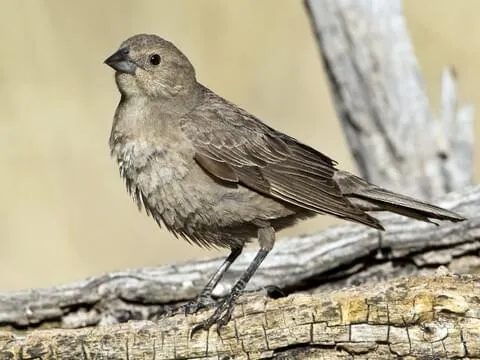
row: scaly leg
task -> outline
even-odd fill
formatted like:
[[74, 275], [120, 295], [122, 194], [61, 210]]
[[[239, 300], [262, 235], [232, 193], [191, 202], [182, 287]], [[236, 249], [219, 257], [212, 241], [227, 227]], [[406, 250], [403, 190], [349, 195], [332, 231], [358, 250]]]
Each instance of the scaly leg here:
[[211, 296], [214, 289], [229, 268], [242, 252], [243, 247], [231, 248], [231, 252], [229, 255], [211, 277], [204, 288], [197, 297], [197, 298], [193, 300], [188, 302], [180, 307], [175, 312], [177, 313], [183, 311], [187, 314], [191, 314], [195, 313], [201, 309], [215, 303]]
[[217, 330], [226, 324], [227, 324], [231, 317], [235, 302], [242, 293], [250, 279], [273, 247], [275, 240], [275, 230], [271, 227], [267, 227], [258, 229], [258, 237], [260, 248], [252, 262], [236, 283], [227, 297], [221, 301], [213, 313], [209, 318], [194, 326], [191, 333], [191, 337], [197, 331], [201, 329], [209, 329], [213, 324], [217, 324]]

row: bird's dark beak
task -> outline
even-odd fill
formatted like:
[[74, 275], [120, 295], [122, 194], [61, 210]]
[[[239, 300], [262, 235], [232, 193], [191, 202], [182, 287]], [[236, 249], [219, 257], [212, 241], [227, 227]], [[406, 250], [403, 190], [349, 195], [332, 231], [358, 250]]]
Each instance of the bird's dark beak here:
[[129, 56], [129, 48], [121, 48], [105, 60], [104, 63], [108, 65], [118, 72], [134, 75], [136, 70], [137, 66]]

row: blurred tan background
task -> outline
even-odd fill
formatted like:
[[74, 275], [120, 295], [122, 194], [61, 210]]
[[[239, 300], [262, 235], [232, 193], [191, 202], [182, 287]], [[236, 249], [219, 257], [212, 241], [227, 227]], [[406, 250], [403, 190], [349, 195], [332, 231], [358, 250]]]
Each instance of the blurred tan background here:
[[[352, 169], [353, 165], [330, 99], [317, 48], [301, 1], [288, 0], [238, 1], [211, 0], [187, 1], [128, 1], [0, 0], [0, 169], [0, 290], [53, 285], [108, 271], [130, 267], [150, 266], [207, 256], [220, 256], [223, 252], [202, 250], [159, 230], [151, 219], [139, 213], [125, 191], [116, 166], [110, 158], [107, 144], [113, 113], [119, 98], [113, 79], [113, 71], [101, 63], [126, 37], [139, 32], [157, 33], [175, 42], [195, 64], [201, 82], [257, 115], [272, 125], [335, 157], [344, 168]], [[408, 24], [433, 106], [438, 104], [439, 80], [443, 64], [454, 64], [458, 69], [462, 99], [480, 105], [480, 27], [478, 19], [480, 0], [407, 0], [405, 6]], [[336, 221], [327, 217], [319, 217], [281, 234], [292, 235], [317, 230]]]

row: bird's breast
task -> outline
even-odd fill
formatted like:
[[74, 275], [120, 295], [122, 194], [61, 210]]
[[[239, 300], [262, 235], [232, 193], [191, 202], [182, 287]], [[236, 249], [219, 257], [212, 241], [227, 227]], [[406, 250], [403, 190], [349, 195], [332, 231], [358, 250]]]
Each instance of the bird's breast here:
[[194, 212], [198, 206], [195, 195], [188, 187], [186, 180], [187, 176], [195, 166], [193, 153], [185, 149], [180, 151], [167, 145], [163, 146], [144, 140], [125, 140], [119, 141], [112, 148], [112, 154], [116, 159], [122, 176], [126, 183], [127, 189], [134, 198], [139, 206], [143, 206], [158, 222], [162, 222], [171, 230], [182, 226], [189, 213]]
[[193, 153], [187, 151], [182, 153], [167, 145], [163, 146], [144, 140], [128, 140], [121, 141], [112, 147], [112, 154], [117, 160], [121, 173], [137, 183], [146, 193], [154, 188], [158, 188], [183, 179], [189, 171], [190, 166], [193, 161]]
[[269, 221], [290, 216], [294, 212], [282, 204], [242, 186], [222, 183], [208, 175], [194, 160], [194, 151], [186, 147], [182, 149], [172, 148], [167, 145], [160, 147], [146, 141], [121, 141], [111, 149], [117, 160], [128, 189], [139, 206], [143, 206], [147, 212], [153, 216], [157, 223], [165, 225], [167, 229], [199, 243], [206, 239], [222, 245], [226, 234], [235, 235], [240, 242], [256, 234], [254, 227], [247, 225], [261, 221]]

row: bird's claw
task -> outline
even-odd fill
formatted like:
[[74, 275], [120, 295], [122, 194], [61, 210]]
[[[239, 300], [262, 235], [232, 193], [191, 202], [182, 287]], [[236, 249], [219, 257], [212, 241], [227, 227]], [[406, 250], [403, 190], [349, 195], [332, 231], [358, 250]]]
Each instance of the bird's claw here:
[[192, 338], [194, 334], [200, 330], [208, 330], [212, 325], [216, 324], [217, 328], [217, 334], [221, 328], [227, 324], [231, 318], [232, 313], [234, 308], [234, 299], [229, 297], [223, 300], [222, 300], [213, 313], [210, 317], [193, 326], [190, 334], [190, 338]]
[[216, 303], [214, 299], [209, 295], [199, 295], [198, 297], [182, 305], [177, 307], [173, 307], [165, 311], [165, 316], [168, 317], [180, 314], [189, 315], [197, 313], [200, 310], [212, 306]]
[[194, 314], [198, 312], [200, 310], [206, 308], [215, 304], [216, 303], [214, 299], [209, 295], [200, 295], [195, 299], [188, 302], [179, 307], [178, 313], [179, 312], [184, 312], [186, 316], [187, 315]]

